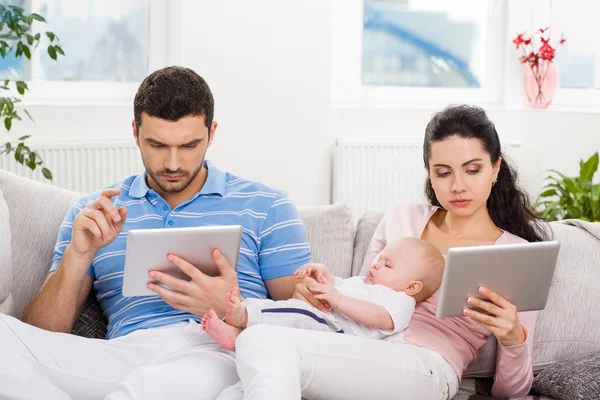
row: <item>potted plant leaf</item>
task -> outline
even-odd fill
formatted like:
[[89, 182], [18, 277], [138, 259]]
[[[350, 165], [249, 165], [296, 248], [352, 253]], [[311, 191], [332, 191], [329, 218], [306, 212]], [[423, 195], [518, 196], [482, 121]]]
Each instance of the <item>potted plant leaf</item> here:
[[[59, 44], [58, 37], [52, 32], [46, 31], [44, 37], [41, 32], [34, 33], [32, 29], [33, 23], [46, 23], [44, 17], [35, 13], [28, 13], [22, 8], [12, 5], [7, 6], [0, 4], [0, 56], [4, 59], [11, 57], [18, 59], [24, 56], [31, 61], [32, 54], [44, 38], [49, 40], [47, 51], [48, 55], [55, 61], [59, 55], [66, 55]], [[17, 106], [28, 89], [27, 83], [21, 80], [7, 79], [0, 83], [0, 90], [4, 90], [4, 95], [0, 95], [0, 120], [3, 124], [5, 129], [10, 132], [14, 121], [22, 120], [20, 112], [25, 113], [29, 119], [33, 120], [28, 111]], [[13, 154], [17, 162], [34, 170], [38, 167], [42, 167], [42, 173], [46, 179], [52, 180], [52, 174], [50, 170], [43, 166], [43, 161], [37, 153], [24, 143], [31, 135], [20, 136], [16, 142], [8, 142], [0, 147], [0, 156]]]
[[551, 175], [546, 178], [546, 184], [538, 198], [534, 207], [541, 211], [542, 215], [549, 221], [553, 221], [567, 219], [579, 219], [592, 222], [600, 221], [600, 183], [594, 183], [593, 179], [599, 164], [599, 158], [598, 151], [586, 161], [580, 160], [580, 172], [578, 177], [568, 177], [556, 170], [550, 170]]

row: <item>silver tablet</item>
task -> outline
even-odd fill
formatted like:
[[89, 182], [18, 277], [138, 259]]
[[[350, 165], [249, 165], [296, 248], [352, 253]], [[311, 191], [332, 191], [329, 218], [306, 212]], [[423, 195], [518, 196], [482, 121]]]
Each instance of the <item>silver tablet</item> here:
[[540, 310], [545, 307], [555, 268], [560, 245], [557, 241], [453, 248], [448, 250], [443, 278], [440, 290], [440, 296], [436, 314], [436, 318], [464, 316], [463, 312], [464, 308], [474, 308], [467, 303], [468, 296], [483, 299], [478, 290], [481, 285], [496, 292], [516, 306], [518, 311]]
[[150, 270], [163, 271], [181, 279], [190, 280], [188, 276], [167, 260], [167, 254], [174, 254], [179, 256], [192, 264], [205, 274], [212, 276], [220, 275], [218, 268], [213, 260], [212, 253], [214, 249], [219, 249], [235, 270], [237, 264], [242, 232], [242, 226], [238, 225], [231, 226], [212, 226], [177, 228], [161, 229], [141, 229], [128, 231], [127, 236], [123, 286], [122, 292], [124, 297], [156, 295], [156, 293], [146, 288], [147, 283], [153, 281], [147, 276]]

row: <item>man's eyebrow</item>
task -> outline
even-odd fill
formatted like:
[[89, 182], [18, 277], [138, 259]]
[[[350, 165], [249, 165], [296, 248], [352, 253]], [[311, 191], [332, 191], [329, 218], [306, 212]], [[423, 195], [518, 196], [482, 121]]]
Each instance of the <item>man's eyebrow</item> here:
[[152, 144], [161, 145], [165, 145], [165, 144], [154, 139], [150, 138], [146, 138], [145, 141]]
[[[473, 162], [480, 161], [482, 161], [482, 159], [478, 158], [474, 158], [462, 164], [463, 167]], [[435, 164], [434, 167], [441, 167], [452, 168], [448, 165], [444, 164]]]
[[183, 146], [192, 146], [197, 144], [203, 141], [205, 139], [203, 138], [198, 138], [200, 139], [195, 139], [189, 142], [182, 145]]
[[[183, 144], [180, 146], [192, 146], [197, 144], [204, 140], [204, 138], [199, 138], [201, 139], [195, 139], [189, 142]], [[161, 145], [166, 146], [166, 144], [151, 138], [145, 138], [146, 142], [156, 145]]]

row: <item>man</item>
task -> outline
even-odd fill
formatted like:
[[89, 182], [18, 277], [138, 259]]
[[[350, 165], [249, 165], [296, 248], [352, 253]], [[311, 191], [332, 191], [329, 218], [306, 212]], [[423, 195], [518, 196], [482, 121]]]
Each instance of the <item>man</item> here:
[[[24, 323], [0, 314], [0, 398], [19, 399], [43, 398], [120, 399], [186, 398], [213, 399], [226, 387], [238, 381], [233, 352], [224, 350], [198, 326], [201, 316], [211, 308], [223, 317], [227, 295], [233, 286], [239, 286], [243, 297], [289, 299], [296, 283], [293, 272], [311, 259], [304, 226], [293, 204], [285, 192], [220, 171], [204, 157], [213, 140], [218, 123], [213, 120], [214, 99], [206, 82], [190, 69], [170, 67], [152, 73], [142, 83], [135, 97], [133, 133], [146, 169], [145, 173], [130, 177], [111, 188], [84, 197], [71, 208], [60, 228], [52, 266], [40, 291], [25, 310]], [[176, 289], [172, 291], [156, 284], [147, 285], [159, 296], [125, 298], [122, 294], [126, 233], [129, 229], [160, 228], [241, 224], [244, 229], [236, 273], [217, 249], [213, 255], [222, 275], [217, 277], [208, 277], [180, 258], [170, 255], [167, 259], [191, 278], [189, 282], [155, 271], [149, 277]], [[70, 332], [92, 287], [108, 321], [107, 340], [93, 340], [57, 332]]]

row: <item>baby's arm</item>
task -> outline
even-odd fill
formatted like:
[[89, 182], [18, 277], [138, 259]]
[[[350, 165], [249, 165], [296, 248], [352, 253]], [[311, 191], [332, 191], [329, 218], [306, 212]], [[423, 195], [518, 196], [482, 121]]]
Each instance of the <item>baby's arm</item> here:
[[315, 297], [319, 299], [326, 300], [332, 308], [340, 312], [349, 318], [359, 323], [368, 327], [383, 330], [394, 330], [394, 322], [387, 309], [372, 302], [343, 295], [334, 287], [330, 285], [316, 284], [310, 287], [313, 292], [318, 293]]

